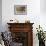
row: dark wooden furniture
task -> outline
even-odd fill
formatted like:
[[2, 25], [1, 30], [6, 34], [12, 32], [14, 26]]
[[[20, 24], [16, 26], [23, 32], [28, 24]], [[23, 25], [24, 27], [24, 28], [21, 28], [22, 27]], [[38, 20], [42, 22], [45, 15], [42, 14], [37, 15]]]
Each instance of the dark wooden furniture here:
[[11, 38], [15, 40], [12, 40], [19, 43], [23, 43], [23, 45], [21, 46], [33, 46], [33, 29], [32, 31], [33, 26], [32, 28], [33, 23], [6, 23], [9, 25], [8, 29], [9, 27], [9, 31], [11, 31], [12, 35], [13, 38]]

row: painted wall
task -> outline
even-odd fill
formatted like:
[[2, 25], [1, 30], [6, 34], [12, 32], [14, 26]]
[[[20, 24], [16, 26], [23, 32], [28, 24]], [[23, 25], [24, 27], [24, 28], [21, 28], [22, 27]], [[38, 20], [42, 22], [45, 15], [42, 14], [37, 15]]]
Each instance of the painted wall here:
[[0, 31], [2, 31], [2, 0], [0, 0]]
[[46, 11], [46, 0], [40, 0], [40, 5], [41, 13], [44, 13], [45, 15]]
[[[38, 46], [38, 40], [36, 36], [36, 27], [38, 27], [39, 24], [41, 24], [41, 26], [43, 27], [44, 30], [46, 29], [45, 27], [46, 27], [46, 23], [45, 20], [46, 20], [46, 15], [43, 14], [43, 13], [42, 14], [40, 9], [40, 0], [20, 0], [18, 1], [18, 0], [2, 0], [2, 26], [3, 26], [3, 29], [2, 29], [3, 31], [7, 31], [8, 30], [8, 26], [7, 23], [9, 20], [14, 19], [14, 20], [16, 19], [19, 20], [19, 22], [25, 22], [25, 20], [30, 20], [31, 23], [34, 23], [34, 25], [33, 25], [33, 44], [34, 46]], [[14, 15], [14, 5], [17, 5], [20, 4], [20, 5], [27, 5], [27, 15]], [[43, 5], [41, 4], [41, 5]], [[41, 7], [42, 7], [42, 6]]]
[[[40, 16], [40, 0], [39, 1], [35, 0], [36, 1], [32, 0], [26, 0], [28, 1], [24, 0], [18, 0], [20, 1], [16, 0], [3, 0], [2, 3], [2, 22], [4, 27], [5, 25], [4, 29], [4, 31], [8, 29], [5, 28], [7, 26], [5, 26], [7, 22], [11, 19], [16, 19], [20, 21], [18, 22], [24, 22], [24, 21], [29, 19], [31, 21], [29, 22], [37, 23], [38, 24], [40, 19], [39, 14]], [[20, 15], [22, 16], [18, 15], [14, 15], [14, 5], [18, 5], [16, 4], [22, 4], [20, 5], [26, 4], [27, 6], [27, 15]], [[38, 20], [38, 21], [37, 22], [37, 20]]]
[[46, 31], [46, 20], [45, 22], [46, 18], [46, 0], [40, 0], [40, 23], [43, 28], [44, 31]]

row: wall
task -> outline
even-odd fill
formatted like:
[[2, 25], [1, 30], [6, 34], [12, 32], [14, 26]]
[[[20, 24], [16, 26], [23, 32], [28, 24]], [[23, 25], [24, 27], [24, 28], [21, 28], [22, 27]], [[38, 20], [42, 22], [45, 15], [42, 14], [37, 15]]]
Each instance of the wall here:
[[40, 23], [43, 28], [44, 31], [46, 31], [46, 20], [45, 22], [46, 18], [46, 0], [40, 0]]
[[2, 31], [2, 0], [0, 0], [0, 31]]
[[46, 0], [40, 0], [40, 6], [41, 12], [45, 14], [46, 12]]
[[[8, 27], [7, 22], [11, 19], [16, 19], [20, 21], [18, 22], [25, 22], [25, 20], [30, 20], [31, 23], [34, 23], [33, 28], [33, 37], [34, 35], [33, 40], [33, 44], [34, 46], [38, 46], [38, 40], [36, 36], [36, 26], [37, 28], [40, 23], [41, 25], [42, 26], [44, 30], [46, 30], [45, 26], [46, 28], [46, 21], [45, 23], [46, 17], [46, 15], [45, 15], [41, 12], [42, 10], [41, 11], [42, 5], [40, 9], [40, 0], [18, 0], [20, 1], [16, 0], [2, 0], [2, 23], [3, 29], [1, 30], [6, 31], [8, 30]], [[18, 4], [25, 5], [23, 4], [27, 5], [27, 15], [14, 15], [14, 5], [17, 5]], [[41, 2], [41, 6], [42, 4], [44, 2]]]
[[[20, 20], [18, 21], [23, 22], [27, 19], [28, 19], [32, 22], [36, 23], [40, 23], [39, 22], [40, 17], [39, 19], [40, 9], [40, 0], [39, 1], [35, 0], [36, 1], [32, 0], [26, 0], [28, 1], [24, 0], [19, 0], [21, 1], [13, 0], [3, 0], [2, 3], [2, 22], [4, 27], [5, 25], [4, 30], [5, 28], [4, 32], [6, 29], [5, 27], [7, 26], [5, 26], [7, 22], [11, 19], [15, 19]], [[14, 5], [16, 5], [17, 4], [23, 4], [21, 5], [26, 4], [27, 6], [27, 15], [23, 15], [19, 16], [20, 15], [14, 15]], [[32, 12], [31, 13], [31, 11], [32, 11]], [[20, 19], [18, 19], [18, 18], [19, 18]], [[26, 18], [26, 19], [25, 20], [25, 18]], [[38, 20], [38, 21], [37, 22], [37, 20]]]

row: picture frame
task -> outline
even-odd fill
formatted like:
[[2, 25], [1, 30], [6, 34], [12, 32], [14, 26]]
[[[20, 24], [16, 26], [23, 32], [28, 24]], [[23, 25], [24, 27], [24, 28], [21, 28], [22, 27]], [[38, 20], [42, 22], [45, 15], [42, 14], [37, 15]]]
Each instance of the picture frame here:
[[27, 15], [27, 5], [14, 5], [14, 15]]

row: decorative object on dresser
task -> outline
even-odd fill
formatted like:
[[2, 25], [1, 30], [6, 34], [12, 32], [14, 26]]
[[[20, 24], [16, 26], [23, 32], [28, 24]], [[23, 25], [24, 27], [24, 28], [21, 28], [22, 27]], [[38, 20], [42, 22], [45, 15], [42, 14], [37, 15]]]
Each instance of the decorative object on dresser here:
[[16, 46], [14, 45], [18, 46], [16, 45], [21, 46], [33, 46], [33, 30], [31, 29], [33, 29], [32, 25], [34, 24], [32, 23], [6, 23], [10, 26], [8, 27], [10, 32], [11, 32], [12, 37], [12, 41], [16, 44], [13, 45]]
[[18, 23], [20, 22], [16, 19], [10, 19], [9, 23]]

